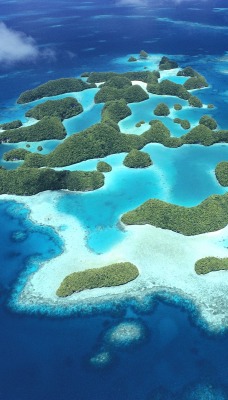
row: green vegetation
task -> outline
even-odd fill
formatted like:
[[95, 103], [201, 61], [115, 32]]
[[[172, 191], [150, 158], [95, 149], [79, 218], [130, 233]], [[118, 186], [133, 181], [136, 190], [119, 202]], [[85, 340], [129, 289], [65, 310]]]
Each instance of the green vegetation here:
[[191, 77], [184, 83], [184, 87], [188, 90], [198, 89], [206, 87], [208, 87], [208, 84], [206, 80], [202, 75], [198, 74], [197, 76]]
[[43, 149], [43, 148], [40, 144], [37, 148], [38, 151], [42, 151]]
[[151, 125], [150, 129], [145, 132], [140, 136], [144, 141], [145, 144], [152, 143], [160, 143], [167, 147], [178, 147], [182, 145], [179, 138], [172, 137], [171, 138], [169, 129], [160, 121], [158, 120], [151, 120], [149, 124]]
[[132, 86], [132, 83], [130, 79], [124, 76], [120, 75], [116, 75], [109, 79], [102, 85], [99, 87], [106, 87], [106, 86], [115, 88], [120, 89], [121, 89]]
[[18, 128], [22, 126], [22, 122], [19, 120], [15, 120], [7, 123], [0, 124], [0, 129], [7, 130], [14, 129]]
[[128, 78], [131, 81], [136, 81], [134, 80], [142, 81], [146, 83], [153, 81], [157, 81], [160, 76], [160, 75], [159, 71], [135, 71], [131, 72], [128, 72], [120, 74], [112, 72], [92, 72], [89, 76], [87, 82], [92, 83], [96, 83], [105, 82], [113, 78], [114, 77], [119, 76]]
[[144, 168], [149, 166], [152, 165], [152, 161], [149, 154], [145, 152], [140, 151], [136, 149], [132, 149], [126, 156], [123, 162], [123, 163], [126, 167], [133, 168]]
[[211, 117], [207, 115], [204, 115], [200, 118], [199, 123], [199, 124], [203, 124], [204, 125], [210, 129], [213, 130], [217, 128], [217, 122]]
[[157, 199], [152, 199], [147, 201], [134, 210], [123, 215], [121, 219], [123, 223], [130, 225], [138, 225], [149, 224], [163, 229], [167, 229], [186, 235], [197, 235], [202, 233], [215, 231], [224, 228], [228, 222], [228, 193], [221, 195], [214, 195], [209, 197], [197, 206], [189, 208], [167, 203]]
[[199, 76], [198, 72], [193, 69], [193, 68], [188, 66], [183, 69], [179, 71], [178, 70], [177, 76], [193, 77], [195, 77]]
[[160, 61], [159, 64], [159, 69], [162, 70], [168, 70], [176, 68], [178, 68], [178, 64], [174, 61], [171, 60], [167, 57], [163, 56]]
[[124, 99], [128, 103], [136, 102], [140, 102], [148, 99], [149, 97], [148, 95], [143, 89], [140, 85], [125, 86], [122, 90], [116, 87], [106, 86], [104, 85], [96, 94], [94, 99], [95, 103], [104, 103], [108, 101]]
[[165, 95], [176, 96], [185, 100], [187, 100], [191, 97], [189, 93], [183, 85], [179, 84], [178, 84], [167, 79], [166, 79], [158, 83], [153, 83], [155, 82], [149, 83], [147, 85], [147, 91], [154, 94], [161, 95]]
[[145, 59], [149, 57], [147, 56], [149, 56], [147, 52], [143, 50], [141, 50], [139, 56], [141, 57], [139, 58]]
[[90, 72], [83, 72], [81, 75], [82, 78], [88, 78], [90, 74]]
[[200, 99], [196, 96], [191, 96], [188, 100], [188, 102], [191, 107], [195, 107], [202, 108], [203, 105]]
[[209, 146], [213, 144], [218, 143], [224, 142], [227, 143], [228, 141], [228, 131], [225, 130], [213, 131], [205, 126], [205, 125], [200, 124], [192, 129], [191, 131], [184, 135], [180, 138], [183, 144], [201, 144], [205, 146]]
[[31, 153], [29, 151], [25, 149], [17, 148], [4, 153], [3, 157], [5, 161], [13, 161], [24, 160], [26, 155]]
[[92, 83], [92, 84], [96, 83], [105, 82], [115, 76], [116, 76], [120, 75], [114, 72], [91, 72], [87, 80], [88, 83]]
[[66, 131], [59, 118], [55, 117], [45, 117], [38, 122], [36, 124], [16, 129], [7, 130], [1, 133], [0, 134], [0, 142], [17, 143], [23, 141], [29, 141], [33, 142], [52, 139], [64, 139], [66, 135]]
[[164, 103], [159, 103], [154, 110], [154, 114], [157, 116], [168, 116], [170, 113], [169, 107]]
[[128, 262], [124, 262], [122, 263], [118, 263], [99, 268], [88, 269], [83, 271], [73, 273], [67, 276], [62, 282], [56, 293], [60, 297], [65, 297], [70, 295], [76, 292], [79, 292], [88, 289], [92, 289], [96, 288], [117, 286], [125, 284], [137, 278], [139, 274], [139, 272], [136, 266]]
[[180, 124], [182, 128], [186, 130], [189, 129], [190, 129], [191, 126], [188, 120], [181, 120], [181, 123]]
[[123, 152], [128, 152], [133, 148], [142, 148], [145, 142], [139, 135], [124, 134], [120, 133], [117, 129], [110, 124], [110, 119], [105, 123], [103, 122], [92, 126], [87, 129], [65, 139], [64, 142], [59, 145], [49, 154], [43, 156], [32, 154], [26, 156], [25, 163], [26, 166], [31, 166], [38, 161], [38, 166], [42, 166], [46, 165], [50, 167], [64, 166], [95, 158], [102, 158], [108, 155]]
[[152, 120], [150, 123], [151, 127], [141, 135], [128, 134], [124, 134], [119, 131], [118, 126], [113, 120], [109, 119], [96, 124], [81, 132], [67, 138], [50, 153], [45, 155], [34, 153], [28, 153], [25, 158], [24, 166], [29, 167], [40, 167], [44, 166], [53, 167], [61, 167], [94, 158], [102, 158], [108, 155], [124, 152], [129, 152], [133, 149], [142, 149], [147, 143], [160, 143], [167, 147], [175, 148], [187, 144], [202, 144], [206, 146], [216, 143], [228, 142], [228, 131], [223, 130], [217, 131], [212, 131], [203, 125], [199, 125], [186, 134], [179, 138], [170, 136], [170, 132], [163, 123], [157, 120]]
[[128, 60], [128, 62], [133, 62], [137, 61], [137, 58], [136, 58], [132, 56], [130, 56]]
[[49, 116], [54, 116], [59, 118], [62, 120], [69, 118], [70, 118], [79, 114], [83, 111], [83, 109], [81, 105], [75, 98], [71, 97], [66, 97], [66, 98], [58, 100], [49, 100], [43, 103], [36, 106], [30, 110], [25, 113], [26, 117], [31, 117], [39, 120], [46, 116], [51, 117]]
[[60, 78], [62, 79], [52, 80], [47, 82], [33, 89], [23, 92], [20, 96], [17, 101], [18, 104], [22, 104], [26, 103], [43, 98], [44, 97], [48, 97], [66, 93], [82, 91], [89, 88], [96, 87], [93, 85], [91, 85], [85, 82], [80, 79], [74, 78]]
[[209, 273], [213, 271], [228, 270], [228, 258], [207, 257], [206, 257], [199, 260], [195, 263], [195, 272], [198, 274], [205, 274]]
[[117, 123], [121, 120], [131, 115], [131, 110], [127, 105], [126, 101], [123, 99], [119, 99], [121, 100], [115, 100], [108, 102], [106, 102], [102, 111], [102, 122], [105, 122], [110, 123], [110, 120], [115, 121], [113, 122]]
[[110, 172], [112, 169], [111, 165], [103, 161], [99, 161], [97, 164], [97, 171], [104, 173], [106, 172]]
[[190, 124], [188, 120], [183, 120], [179, 118], [175, 118], [174, 121], [176, 123], [180, 124], [182, 128], [186, 130], [189, 129], [190, 129]]
[[214, 105], [212, 104], [208, 104], [207, 107], [209, 109], [213, 109], [214, 107]]
[[175, 104], [173, 105], [175, 106], [173, 106], [176, 111], [178, 111], [182, 109], [182, 105], [177, 103]]
[[136, 126], [134, 127], [142, 127], [140, 126], [146, 123], [144, 122], [146, 121], [142, 120], [140, 121], [134, 125]]
[[90, 172], [78, 171], [57, 171], [47, 168], [30, 168], [20, 167], [15, 170], [0, 170], [0, 194], [32, 195], [33, 195], [46, 190], [55, 190], [66, 189], [74, 191], [83, 191], [94, 190], [104, 185], [104, 177], [102, 173], [95, 171]]
[[216, 167], [215, 171], [216, 177], [218, 181], [221, 186], [228, 186], [228, 162], [226, 161], [222, 162], [220, 162]]

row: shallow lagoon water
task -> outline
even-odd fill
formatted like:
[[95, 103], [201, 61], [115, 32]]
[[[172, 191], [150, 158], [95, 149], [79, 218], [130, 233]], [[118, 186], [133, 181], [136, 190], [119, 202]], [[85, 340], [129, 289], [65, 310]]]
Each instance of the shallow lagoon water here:
[[[202, 146], [185, 146], [175, 149], [170, 149], [158, 144], [149, 144], [144, 148], [150, 155], [154, 165], [142, 170], [135, 170], [123, 166], [123, 160], [126, 154], [108, 156], [104, 160], [112, 165], [113, 169], [110, 173], [105, 173], [105, 186], [97, 191], [86, 193], [63, 193], [58, 204], [59, 211], [75, 216], [82, 224], [86, 231], [87, 241], [88, 246], [97, 253], [102, 253], [110, 249], [115, 243], [124, 238], [124, 233], [118, 224], [121, 215], [129, 210], [134, 208], [151, 198], [157, 198], [161, 200], [184, 206], [195, 206], [212, 194], [224, 194], [226, 190], [219, 185], [215, 177], [214, 170], [216, 165], [223, 160], [228, 160], [228, 148], [222, 144], [206, 148]], [[79, 163], [77, 169], [94, 169], [97, 161], [93, 160], [88, 162]]]
[[[48, 400], [65, 398], [71, 400], [109, 399], [150, 400], [227, 400], [228, 392], [227, 368], [228, 350], [228, 335], [211, 335], [197, 327], [189, 311], [183, 310], [181, 300], [178, 307], [158, 300], [149, 311], [146, 306], [137, 312], [133, 304], [123, 303], [111, 311], [109, 303], [100, 310], [100, 316], [47, 317], [35, 315], [17, 314], [8, 307], [8, 299], [20, 272], [32, 256], [49, 257], [59, 253], [62, 248], [55, 234], [28, 221], [27, 211], [22, 206], [22, 214], [6, 214], [7, 204], [0, 203], [1, 227], [1, 255], [0, 272], [1, 302], [0, 317], [1, 321], [0, 340], [1, 361], [0, 372], [0, 400]], [[85, 70], [125, 70], [153, 68], [161, 54], [172, 54], [183, 65], [191, 65], [206, 76], [211, 85], [207, 90], [193, 93], [200, 97], [204, 104], [211, 102], [217, 107], [209, 112], [224, 130], [228, 127], [226, 108], [228, 76], [222, 72], [227, 69], [227, 63], [217, 61], [227, 49], [226, 26], [226, 14], [217, 10], [224, 7], [224, 1], [210, 1], [205, 2], [191, 1], [191, 8], [184, 2], [166, 7], [155, 5], [148, 7], [123, 6], [96, 2], [81, 3], [56, 1], [47, 3], [38, 1], [35, 8], [33, 2], [2, 2], [2, 13], [8, 26], [33, 36], [38, 43], [55, 50], [56, 60], [42, 58], [42, 63], [1, 66], [1, 122], [22, 117], [27, 106], [21, 109], [14, 104], [20, 92], [52, 78], [67, 76], [76, 76]], [[123, 238], [124, 232], [119, 230], [117, 224], [120, 214], [152, 196], [181, 205], [194, 206], [211, 194], [226, 192], [217, 183], [213, 171], [217, 162], [228, 158], [226, 145], [218, 145], [207, 148], [200, 146], [187, 146], [177, 149], [168, 149], [159, 145], [149, 145], [144, 149], [149, 152], [154, 162], [154, 166], [142, 171], [132, 171], [122, 167], [123, 154], [105, 158], [113, 167], [113, 171], [106, 175], [105, 187], [93, 193], [79, 194], [63, 193], [58, 206], [78, 218], [88, 231], [88, 244], [93, 250], [101, 253]], [[92, 356], [103, 349], [107, 350], [103, 339], [110, 328], [130, 319], [145, 326], [148, 334], [143, 342], [124, 351], [108, 346], [112, 361], [108, 368], [93, 368], [88, 361]], [[144, 130], [133, 131], [135, 123], [145, 118], [147, 122], [151, 119], [152, 111], [150, 102], [138, 105], [131, 104], [133, 115], [121, 123], [124, 132], [140, 133]], [[95, 108], [86, 111], [88, 118], [84, 126], [82, 116], [64, 122], [69, 135], [97, 122]], [[134, 54], [143, 47], [152, 54], [152, 61], [141, 61], [133, 65], [126, 62], [129, 55]], [[206, 110], [183, 110], [177, 116], [190, 119], [193, 125]], [[91, 160], [68, 169], [95, 169], [97, 160]], [[167, 124], [174, 136], [180, 136], [185, 132], [170, 120]], [[46, 153], [57, 144], [51, 143], [44, 148]], [[15, 162], [7, 165], [15, 168]], [[132, 185], [136, 178], [137, 185]]]

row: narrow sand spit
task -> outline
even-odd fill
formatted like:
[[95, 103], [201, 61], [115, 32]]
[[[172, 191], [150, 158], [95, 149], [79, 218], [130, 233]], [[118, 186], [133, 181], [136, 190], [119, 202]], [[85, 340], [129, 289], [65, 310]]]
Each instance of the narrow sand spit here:
[[147, 86], [147, 85], [148, 84], [142, 81], [139, 81], [135, 80], [137, 81], [132, 81], [132, 85], [137, 85], [141, 86], [145, 91]]
[[[194, 271], [194, 264], [198, 259], [208, 256], [228, 257], [228, 249], [224, 247], [223, 241], [228, 237], [228, 227], [216, 232], [203, 234], [189, 237], [167, 230], [160, 229], [149, 225], [125, 227], [126, 233], [125, 239], [106, 253], [98, 255], [89, 250], [86, 244], [86, 233], [75, 218], [56, 211], [56, 204], [59, 192], [45, 192], [31, 197], [8, 196], [4, 195], [0, 199], [15, 200], [24, 204], [31, 209], [30, 217], [34, 222], [54, 227], [65, 243], [65, 249], [61, 255], [42, 264], [38, 271], [31, 275], [19, 296], [16, 304], [19, 308], [42, 307], [46, 305], [52, 306], [54, 313], [56, 308], [62, 305], [72, 307], [83, 307], [89, 304], [98, 305], [104, 301], [114, 298], [115, 301], [128, 298], [139, 299], [141, 304], [144, 294], [166, 291], [175, 294], [179, 294], [194, 301], [204, 319], [214, 330], [223, 327], [228, 327], [228, 300], [227, 296], [228, 282], [228, 271], [214, 272], [204, 276], [198, 276]], [[55, 293], [64, 277], [73, 272], [95, 267], [99, 267], [122, 261], [129, 261], [138, 267], [140, 274], [137, 279], [125, 285], [117, 287], [86, 290], [64, 299], [58, 298]]]

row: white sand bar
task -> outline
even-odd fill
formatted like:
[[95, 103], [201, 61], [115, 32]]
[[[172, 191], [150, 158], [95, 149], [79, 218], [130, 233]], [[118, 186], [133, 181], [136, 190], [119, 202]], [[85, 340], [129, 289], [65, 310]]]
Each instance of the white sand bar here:
[[[210, 325], [211, 329], [218, 329], [222, 327], [228, 327], [228, 271], [220, 271], [200, 276], [195, 273], [194, 266], [196, 260], [207, 256], [228, 257], [228, 250], [222, 242], [228, 237], [228, 227], [216, 232], [189, 237], [148, 225], [126, 227], [126, 238], [107, 253], [98, 256], [86, 247], [85, 232], [76, 219], [68, 215], [57, 212], [55, 205], [59, 195], [59, 192], [44, 192], [32, 197], [8, 196], [0, 196], [0, 199], [15, 200], [23, 203], [31, 209], [31, 219], [36, 222], [54, 227], [65, 243], [65, 250], [61, 255], [43, 264], [37, 272], [31, 274], [24, 288], [16, 301], [18, 308], [29, 309], [35, 306], [42, 307], [48, 305], [53, 307], [53, 312], [62, 305], [79, 308], [85, 308], [89, 305], [98, 305], [106, 300], [113, 299], [117, 301], [128, 298], [138, 299], [142, 305], [143, 296], [149, 292], [154, 293], [164, 290], [174, 294], [176, 293], [194, 301], [198, 308], [204, 320]], [[63, 299], [58, 298], [55, 293], [64, 277], [73, 272], [95, 267], [100, 267], [114, 263], [128, 261], [138, 266], [140, 274], [137, 279], [125, 285], [117, 287], [86, 290]], [[60, 229], [62, 225], [66, 227], [65, 231]]]

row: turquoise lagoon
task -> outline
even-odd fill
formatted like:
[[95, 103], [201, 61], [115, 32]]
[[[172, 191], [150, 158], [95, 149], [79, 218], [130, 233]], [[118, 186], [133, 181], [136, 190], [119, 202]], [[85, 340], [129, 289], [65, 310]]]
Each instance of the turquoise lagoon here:
[[[41, 307], [42, 319], [34, 303], [34, 315], [15, 314], [17, 297], [29, 275], [35, 272], [41, 262], [57, 255], [64, 250], [63, 245], [54, 231], [44, 226], [35, 225], [29, 219], [29, 212], [19, 204], [1, 201], [2, 227], [8, 226], [9, 231], [4, 230], [5, 241], [3, 248], [10, 249], [2, 252], [2, 262], [7, 263], [7, 270], [1, 274], [1, 286], [3, 306], [2, 315], [7, 327], [1, 333], [2, 341], [6, 340], [7, 329], [11, 329], [10, 342], [15, 343], [12, 352], [4, 351], [7, 362], [2, 377], [7, 370], [16, 384], [10, 399], [15, 400], [22, 394], [22, 400], [27, 399], [27, 387], [34, 398], [41, 397], [51, 399], [62, 393], [63, 386], [55, 381], [65, 381], [67, 397], [73, 400], [75, 389], [80, 393], [79, 399], [89, 399], [96, 386], [97, 399], [106, 399], [110, 394], [110, 385], [116, 386], [116, 380], [120, 389], [113, 390], [113, 398], [126, 399], [130, 392], [130, 399], [152, 398], [165, 400], [176, 398], [181, 400], [198, 398], [200, 392], [200, 398], [226, 399], [226, 379], [223, 373], [226, 363], [226, 354], [223, 347], [228, 345], [226, 335], [211, 337], [206, 330], [199, 327], [199, 317], [193, 304], [180, 297], [145, 297], [139, 304], [124, 300], [103, 303], [92, 317], [93, 308], [89, 305], [69, 318], [67, 310], [59, 308], [58, 316], [51, 316], [51, 307]], [[159, 144], [149, 144], [143, 149], [151, 155], [153, 166], [142, 170], [134, 170], [122, 166], [125, 153], [108, 156], [102, 159], [112, 165], [112, 171], [105, 174], [105, 185], [97, 191], [84, 193], [61, 192], [56, 206], [58, 211], [72, 216], [80, 222], [85, 231], [87, 247], [98, 255], [108, 251], [125, 238], [126, 233], [119, 224], [120, 216], [125, 212], [136, 207], [151, 197], [185, 206], [195, 206], [212, 194], [223, 194], [226, 190], [217, 183], [214, 172], [217, 162], [228, 160], [228, 147], [223, 144], [206, 147], [198, 145], [186, 145], [176, 149], [167, 148]], [[153, 109], [163, 98], [150, 95], [150, 99], [140, 104], [131, 104], [132, 115], [119, 123], [122, 132], [141, 134], [148, 126], [148, 121], [154, 118]], [[83, 105], [84, 111], [80, 116], [63, 121], [68, 135], [86, 128], [100, 120], [102, 106], [92, 103], [96, 89], [80, 94], [77, 98]], [[185, 107], [185, 101], [166, 96], [165, 100], [171, 108], [176, 102], [184, 104], [183, 110], [176, 112], [172, 111], [171, 118], [160, 118], [171, 131], [173, 136], [181, 136], [185, 131], [171, 121], [173, 117], [188, 118], [193, 127], [206, 109], [194, 110]], [[122, 334], [116, 343], [106, 339], [109, 332], [115, 332], [120, 325], [144, 332], [137, 337]], [[94, 170], [99, 159], [94, 159], [66, 167], [70, 170]], [[45, 154], [55, 148], [59, 141], [45, 142], [31, 144], [30, 150], [34, 152], [39, 144], [43, 145]], [[47, 379], [41, 372], [45, 362], [44, 372], [52, 384], [44, 396], [43, 388]], [[204, 104], [210, 103], [209, 89], [203, 93]], [[13, 369], [9, 361], [15, 352], [18, 356]], [[19, 147], [25, 143], [14, 145], [3, 145], [2, 153], [9, 148]], [[14, 301], [12, 313], [7, 305], [12, 293]], [[2, 393], [7, 393], [10, 381], [5, 379]], [[24, 382], [28, 369], [33, 372], [28, 384]], [[139, 128], [135, 128], [135, 124], [143, 119], [147, 122]], [[17, 372], [21, 367], [22, 359], [26, 366], [17, 378]], [[105, 379], [101, 387], [97, 388], [97, 381]], [[16, 345], [13, 330], [20, 338]], [[9, 163], [9, 168], [15, 168], [19, 163]], [[89, 382], [89, 384], [82, 388], [79, 382]], [[24, 332], [29, 332], [33, 335], [29, 340]], [[218, 112], [215, 108], [209, 113], [213, 116]], [[73, 384], [72, 374], [78, 375]], [[39, 397], [34, 396], [34, 386]]]
[[[82, 310], [69, 316], [64, 308], [58, 310], [58, 315], [52, 315], [51, 305], [45, 308], [19, 312], [16, 303], [10, 308], [10, 300], [19, 294], [25, 282], [45, 260], [58, 256], [64, 249], [64, 245], [53, 228], [30, 221], [29, 210], [16, 201], [0, 200], [0, 223], [1, 241], [0, 264], [0, 352], [1, 356], [0, 377], [0, 400], [89, 400], [93, 398], [99, 400], [228, 400], [227, 364], [228, 354], [228, 338], [226, 332], [216, 334], [208, 331], [192, 302], [176, 295], [164, 297], [164, 293], [146, 297], [137, 304], [132, 301], [104, 301], [96, 311], [89, 304]], [[226, 51], [227, 9], [218, 12], [221, 0], [205, 2], [185, 2], [165, 7], [146, 3], [141, 7], [108, 4], [89, 2], [56, 2], [51, 7], [38, 0], [35, 7], [26, 0], [26, 14], [20, 1], [2, 4], [6, 24], [27, 33], [42, 42], [55, 45], [57, 62], [43, 59], [42, 64], [12, 66], [1, 72], [1, 122], [21, 118], [24, 124], [30, 122], [23, 116], [27, 109], [43, 100], [23, 106], [16, 105], [15, 101], [20, 92], [48, 80], [64, 76], [77, 76], [87, 70], [108, 70], [123, 71], [157, 67], [162, 52], [177, 60], [181, 66], [190, 65], [204, 75], [210, 84], [209, 88], [194, 92], [205, 104], [214, 103], [215, 109], [190, 109], [181, 99], [165, 97], [165, 101], [172, 108], [174, 103], [182, 103], [182, 111], [171, 111], [169, 118], [160, 118], [171, 131], [172, 135], [178, 137], [187, 132], [171, 120], [176, 117], [188, 119], [193, 127], [203, 114], [211, 114], [223, 130], [228, 128], [227, 101], [227, 61], [220, 62]], [[153, 166], [143, 170], [132, 170], [123, 166], [124, 153], [110, 156], [103, 159], [112, 165], [112, 172], [105, 174], [105, 186], [96, 191], [84, 193], [61, 192], [56, 207], [57, 211], [74, 217], [84, 227], [88, 249], [98, 254], [106, 253], [126, 237], [126, 233], [118, 222], [122, 214], [152, 197], [184, 206], [194, 206], [212, 194], [223, 194], [227, 189], [219, 185], [213, 172], [218, 162], [228, 160], [227, 145], [220, 144], [209, 147], [194, 145], [171, 149], [158, 144], [150, 144], [143, 149], [151, 155]], [[103, 104], [94, 105], [93, 98], [98, 88], [73, 95], [83, 104], [84, 113], [63, 122], [68, 135], [87, 128], [100, 120]], [[130, 105], [132, 115], [119, 123], [122, 132], [140, 134], [149, 127], [148, 122], [154, 118], [153, 110], [163, 97], [150, 95], [149, 101]], [[150, 59], [129, 64], [127, 58], [143, 47], [150, 53]], [[44, 154], [50, 153], [60, 141], [30, 143], [30, 151], [36, 151], [38, 145], [42, 145]], [[95, 170], [98, 159], [65, 167], [70, 170]], [[120, 330], [120, 341], [112, 333], [125, 326], [141, 335], [124, 336], [124, 329]], [[0, 145], [1, 157], [6, 150], [26, 146], [25, 142], [13, 145]], [[21, 163], [0, 161], [7, 168], [15, 168]], [[184, 79], [169, 75], [169, 79], [179, 83]], [[141, 120], [147, 122], [138, 129], [134, 125]], [[221, 246], [227, 247], [226, 241]]]

